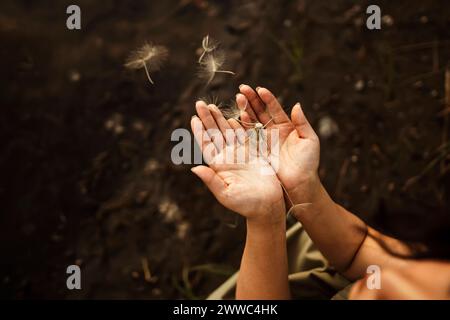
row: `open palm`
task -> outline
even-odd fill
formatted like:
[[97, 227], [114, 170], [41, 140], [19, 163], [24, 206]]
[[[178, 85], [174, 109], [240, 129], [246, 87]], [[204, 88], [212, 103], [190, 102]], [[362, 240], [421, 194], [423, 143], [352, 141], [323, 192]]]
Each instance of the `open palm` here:
[[255, 157], [249, 151], [249, 141], [246, 137], [245, 131], [237, 121], [233, 119], [226, 120], [215, 105], [207, 105], [200, 100], [196, 105], [197, 112], [199, 117], [193, 117], [191, 123], [192, 130], [201, 149], [205, 160], [208, 166], [197, 166], [191, 170], [201, 178], [218, 200], [226, 207], [248, 218], [254, 218], [264, 215], [269, 215], [275, 210], [280, 211], [281, 206], [284, 213], [283, 193], [277, 177], [270, 164], [261, 157]]
[[279, 161], [277, 176], [288, 192], [290, 194], [294, 193], [302, 195], [297, 201], [302, 202], [309, 202], [311, 196], [311, 181], [316, 179], [320, 155], [320, 145], [318, 137], [308, 122], [302, 111], [299, 103], [293, 107], [290, 120], [278, 101], [270, 91], [264, 88], [258, 88], [256, 93], [251, 87], [243, 84], [240, 88], [242, 94], [238, 94], [237, 98], [238, 104], [242, 108], [248, 106], [242, 116], [245, 123], [250, 122], [255, 120], [267, 125], [268, 131], [275, 129], [279, 130], [279, 140], [280, 144]]

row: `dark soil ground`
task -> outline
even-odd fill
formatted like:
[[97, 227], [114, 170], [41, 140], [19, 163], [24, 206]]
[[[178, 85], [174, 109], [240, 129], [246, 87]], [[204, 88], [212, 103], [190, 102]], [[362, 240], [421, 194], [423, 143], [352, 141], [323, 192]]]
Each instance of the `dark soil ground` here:
[[[240, 83], [265, 86], [278, 95], [288, 109], [300, 100], [313, 126], [322, 131], [320, 175], [333, 198], [369, 222], [389, 228], [387, 221], [399, 212], [428, 216], [449, 206], [448, 148], [443, 148], [448, 138], [444, 108], [444, 70], [450, 58], [450, 4], [447, 0], [417, 1], [377, 1], [384, 17], [382, 31], [369, 31], [365, 26], [367, 1], [284, 0], [224, 1], [181, 0], [159, 1], [76, 1], [82, 10], [82, 31], [69, 31], [65, 26], [67, 1], [24, 1], [0, 1], [1, 70], [0, 165], [0, 296], [10, 298], [203, 298], [238, 267], [245, 234], [243, 220], [233, 229], [234, 215], [222, 207], [189, 170], [189, 165], [176, 166], [170, 161], [171, 133], [175, 128], [188, 127], [196, 98], [213, 95], [224, 101], [232, 99]], [[202, 37], [208, 33], [221, 42], [228, 55], [227, 67], [236, 72], [236, 77], [220, 76], [205, 90], [203, 82], [196, 77], [196, 60]], [[169, 61], [161, 71], [153, 74], [155, 85], [151, 87], [143, 72], [127, 71], [123, 66], [128, 53], [148, 40], [170, 49]], [[73, 292], [66, 290], [66, 266], [77, 263], [82, 269], [82, 291]], [[327, 121], [336, 129], [326, 139]], [[418, 228], [403, 220], [402, 228]], [[151, 279], [145, 279], [144, 269], [151, 271]]]

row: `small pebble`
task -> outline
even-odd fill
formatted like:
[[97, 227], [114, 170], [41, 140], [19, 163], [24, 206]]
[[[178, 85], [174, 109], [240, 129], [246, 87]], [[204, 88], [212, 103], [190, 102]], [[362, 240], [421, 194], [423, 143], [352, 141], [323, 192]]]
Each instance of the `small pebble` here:
[[365, 88], [365, 84], [364, 80], [361, 79], [359, 80], [354, 84], [354, 88], [357, 92], [361, 92]]
[[421, 22], [419, 23], [426, 24], [429, 22], [429, 18], [426, 16], [421, 16], [419, 20]]
[[124, 127], [122, 125], [118, 125], [114, 127], [114, 133], [117, 135], [119, 135], [123, 133], [124, 131]]
[[74, 70], [69, 73], [69, 77], [70, 81], [76, 83], [74, 82], [79, 82], [81, 78], [81, 74], [78, 71]]
[[132, 126], [134, 130], [140, 132], [144, 131], [145, 127], [145, 124], [141, 121], [137, 120], [139, 121], [135, 121]]
[[413, 88], [418, 89], [424, 88], [423, 87], [423, 81], [419, 80], [417, 81], [413, 84]]
[[56, 243], [58, 243], [63, 239], [61, 235], [55, 233], [51, 235], [51, 240]]
[[354, 19], [353, 22], [354, 26], [358, 28], [364, 25], [364, 19], [362, 17], [358, 17]]
[[160, 168], [160, 165], [158, 161], [154, 159], [149, 159], [145, 165], [144, 169], [144, 173], [146, 174], [150, 174], [156, 171]]
[[329, 138], [334, 135], [338, 133], [339, 129], [337, 124], [331, 117], [327, 116], [325, 116], [319, 120], [319, 129], [318, 129], [320, 137], [324, 138], [325, 139]]
[[283, 22], [284, 27], [289, 28], [292, 26], [292, 20], [288, 19], [285, 19]]
[[145, 190], [139, 192], [138, 193], [135, 200], [137, 204], [142, 205], [146, 202], [149, 196], [149, 192]]
[[394, 191], [395, 187], [395, 183], [394, 182], [390, 182], [388, 185], [388, 191], [390, 192]]
[[151, 290], [153, 296], [161, 296], [162, 292], [159, 288], [154, 288], [153, 290], [152, 288], [152, 292]]
[[392, 16], [388, 15], [384, 15], [383, 17], [382, 15], [382, 23], [385, 25], [389, 27], [393, 25], [394, 24], [394, 20]]

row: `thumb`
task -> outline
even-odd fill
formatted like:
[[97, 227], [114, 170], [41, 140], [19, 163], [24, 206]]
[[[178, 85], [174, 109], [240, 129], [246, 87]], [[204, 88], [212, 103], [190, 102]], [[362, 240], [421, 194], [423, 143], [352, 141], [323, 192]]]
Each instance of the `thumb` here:
[[306, 118], [301, 107], [300, 103], [297, 103], [293, 108], [291, 112], [291, 120], [295, 127], [298, 134], [301, 138], [312, 138], [316, 135], [313, 129]]
[[191, 168], [191, 171], [200, 178], [219, 201], [222, 196], [225, 189], [227, 185], [219, 175], [213, 170], [209, 167], [200, 165], [196, 167]]

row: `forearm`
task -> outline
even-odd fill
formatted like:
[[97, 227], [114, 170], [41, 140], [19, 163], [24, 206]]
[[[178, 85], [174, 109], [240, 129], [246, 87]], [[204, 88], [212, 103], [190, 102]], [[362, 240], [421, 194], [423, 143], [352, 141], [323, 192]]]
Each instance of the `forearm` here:
[[[367, 267], [372, 264], [382, 267], [395, 265], [399, 266], [405, 262], [401, 259], [393, 256], [387, 252], [380, 243], [383, 242], [398, 253], [408, 255], [408, 250], [404, 244], [397, 240], [386, 236], [369, 227], [359, 218], [334, 202], [327, 193], [320, 182], [311, 184], [312, 194], [311, 203], [294, 209], [293, 213], [302, 224], [308, 234], [321, 252], [335, 268], [350, 280], [359, 279], [366, 275]], [[293, 194], [294, 201], [301, 201], [300, 196]]]
[[[367, 273], [367, 268], [371, 265], [377, 265], [382, 270], [388, 267], [401, 267], [405, 265], [406, 260], [401, 258], [401, 256], [406, 256], [412, 253], [405, 244], [398, 240], [384, 235], [369, 227], [365, 238], [354, 258], [350, 266], [345, 270], [344, 275], [349, 279], [358, 279], [364, 277]], [[385, 250], [387, 246], [392, 252], [396, 252], [399, 256], [397, 256]]]
[[[293, 215], [299, 220], [314, 243], [321, 252], [338, 271], [345, 272], [351, 265], [359, 249], [365, 240], [367, 232], [367, 226], [363, 221], [334, 202], [328, 194], [318, 179], [310, 184], [311, 196], [307, 204], [300, 206], [296, 206], [293, 210]], [[291, 197], [293, 198], [294, 203], [304, 203], [304, 195], [292, 193]]]
[[236, 299], [290, 299], [288, 280], [288, 268], [286, 242], [286, 228], [283, 211], [276, 214], [283, 215], [283, 219], [276, 219], [276, 221], [261, 221], [247, 220], [247, 233], [246, 242], [237, 283], [236, 295]]

